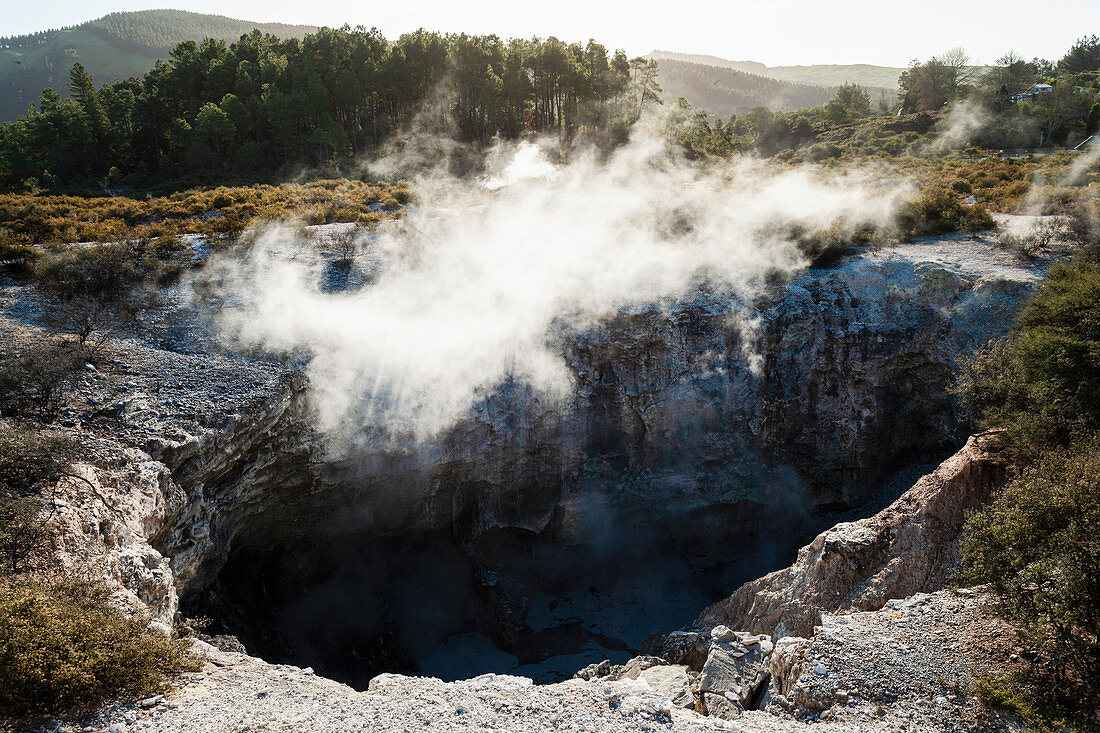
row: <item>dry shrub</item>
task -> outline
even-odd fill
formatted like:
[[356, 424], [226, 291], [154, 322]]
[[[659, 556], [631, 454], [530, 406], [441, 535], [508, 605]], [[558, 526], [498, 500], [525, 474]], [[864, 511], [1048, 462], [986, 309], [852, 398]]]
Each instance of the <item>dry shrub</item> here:
[[1018, 255], [1025, 257], [1035, 257], [1048, 249], [1052, 243], [1064, 233], [1064, 227], [1056, 221], [1048, 220], [1041, 220], [1035, 222], [1023, 232], [1015, 231], [1011, 229], [998, 232], [997, 241], [1000, 246]]
[[0, 581], [0, 709], [9, 714], [46, 713], [90, 710], [111, 698], [146, 696], [166, 689], [168, 673], [193, 666], [188, 655], [191, 640], [173, 638], [149, 626], [149, 619], [141, 614], [127, 615], [111, 604], [109, 590], [101, 582], [69, 577], [56, 579], [33, 575], [19, 575]]

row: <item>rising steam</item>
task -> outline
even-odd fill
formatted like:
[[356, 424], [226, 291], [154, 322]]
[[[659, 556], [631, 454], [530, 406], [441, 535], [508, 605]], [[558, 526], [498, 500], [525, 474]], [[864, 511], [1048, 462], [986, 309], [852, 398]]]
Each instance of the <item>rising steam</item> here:
[[628, 307], [664, 304], [705, 280], [750, 295], [770, 271], [791, 271], [806, 264], [788, 235], [792, 224], [813, 230], [843, 223], [851, 227], [889, 222], [902, 188], [872, 184], [868, 178], [810, 169], [776, 168], [747, 159], [721, 167], [703, 167], [674, 159], [656, 135], [640, 135], [607, 158], [580, 153], [567, 165], [550, 164], [537, 143], [501, 146], [490, 155], [488, 171], [480, 181], [442, 183], [430, 177], [419, 182], [420, 201], [403, 222], [361, 242], [357, 259], [373, 270], [372, 282], [356, 292], [329, 293], [319, 287], [321, 264], [314, 258], [294, 256], [296, 232], [288, 227], [260, 231], [249, 257], [214, 266], [242, 304], [223, 313], [223, 330], [240, 344], [308, 353], [312, 395], [320, 427], [328, 432], [370, 429], [390, 437], [425, 439], [451, 427], [507, 380], [526, 385], [542, 400], [564, 400], [571, 392], [573, 378], [561, 355], [559, 341]]

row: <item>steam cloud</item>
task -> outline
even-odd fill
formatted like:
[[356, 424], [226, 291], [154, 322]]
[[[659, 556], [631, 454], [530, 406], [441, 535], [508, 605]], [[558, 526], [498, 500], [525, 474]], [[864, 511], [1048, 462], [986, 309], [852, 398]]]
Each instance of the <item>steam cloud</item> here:
[[936, 138], [928, 147], [929, 152], [940, 152], [960, 148], [971, 143], [974, 137], [991, 123], [993, 118], [989, 111], [979, 102], [967, 98], [952, 105], [940, 126], [940, 131]]
[[694, 165], [672, 156], [657, 135], [640, 134], [608, 157], [581, 153], [566, 165], [552, 165], [537, 142], [502, 145], [491, 153], [487, 173], [478, 181], [442, 181], [430, 176], [418, 182], [420, 201], [403, 222], [360, 242], [358, 259], [374, 269], [373, 281], [355, 292], [326, 292], [319, 286], [322, 261], [303, 255], [293, 228], [277, 226], [258, 233], [250, 256], [213, 266], [242, 305], [222, 312], [223, 331], [242, 345], [307, 353], [313, 401], [321, 430], [345, 433], [369, 429], [389, 438], [425, 440], [452, 426], [507, 380], [525, 384], [544, 400], [564, 400], [571, 392], [572, 376], [555, 344], [570, 333], [589, 328], [625, 308], [666, 303], [704, 280], [750, 295], [769, 271], [792, 271], [806, 264], [787, 233], [791, 224], [812, 230], [842, 223], [852, 227], [888, 223], [904, 188], [872, 182], [869, 176], [777, 167], [746, 159], [720, 167]]

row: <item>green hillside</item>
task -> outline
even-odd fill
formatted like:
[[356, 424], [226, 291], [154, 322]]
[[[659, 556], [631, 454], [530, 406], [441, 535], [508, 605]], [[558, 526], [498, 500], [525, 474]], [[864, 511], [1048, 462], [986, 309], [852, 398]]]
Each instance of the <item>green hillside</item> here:
[[658, 61], [658, 82], [662, 88], [662, 97], [667, 104], [683, 96], [694, 107], [726, 118], [732, 114], [740, 115], [755, 107], [766, 107], [774, 111], [791, 111], [825, 104], [835, 93], [835, 87], [829, 87], [798, 84], [772, 79], [734, 69], [668, 59]]
[[157, 59], [166, 58], [172, 48], [181, 41], [213, 37], [230, 42], [255, 29], [281, 37], [299, 37], [317, 29], [311, 26], [296, 26], [274, 23], [266, 24], [176, 10], [152, 10], [112, 14], [71, 28], [16, 37], [0, 38], [0, 122], [13, 120], [37, 100], [44, 88], [50, 87], [67, 96], [69, 70], [74, 63], [80, 62], [88, 69], [97, 85], [143, 74], [151, 68]]
[[647, 58], [663, 59], [731, 69], [789, 82], [822, 86], [838, 86], [845, 83], [852, 83], [867, 87], [897, 89], [898, 78], [905, 69], [897, 67], [888, 67], [863, 64], [844, 65], [828, 64], [801, 66], [781, 66], [769, 67], [761, 63], [750, 61], [733, 61], [713, 56], [679, 53], [656, 50], [648, 54]]

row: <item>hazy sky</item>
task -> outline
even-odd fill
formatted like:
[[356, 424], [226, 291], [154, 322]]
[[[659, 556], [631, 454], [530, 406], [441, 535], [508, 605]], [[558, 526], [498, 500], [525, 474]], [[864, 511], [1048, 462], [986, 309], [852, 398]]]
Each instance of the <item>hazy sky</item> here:
[[342, 24], [376, 26], [389, 38], [417, 28], [510, 36], [555, 35], [567, 41], [594, 39], [634, 55], [659, 49], [708, 54], [739, 60], [756, 60], [771, 65], [825, 63], [869, 63], [901, 67], [914, 57], [924, 58], [955, 46], [964, 46], [978, 62], [988, 62], [1010, 49], [1028, 58], [1038, 56], [1057, 59], [1078, 36], [1100, 32], [1100, 3], [1095, 0], [1048, 0], [1040, 4], [1019, 0], [921, 1], [907, 0], [781, 0], [607, 1], [597, 0], [474, 0], [468, 3], [443, 0], [292, 0], [9, 0], [0, 0], [0, 37], [75, 24], [115, 11], [170, 7], [253, 20], [337, 26]]

